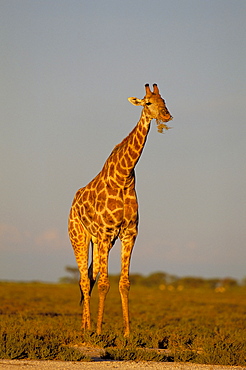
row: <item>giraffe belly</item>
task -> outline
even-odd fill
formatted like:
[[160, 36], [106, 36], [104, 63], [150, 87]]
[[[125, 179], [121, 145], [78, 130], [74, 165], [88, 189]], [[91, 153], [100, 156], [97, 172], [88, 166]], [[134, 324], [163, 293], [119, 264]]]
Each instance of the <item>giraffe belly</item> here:
[[80, 219], [84, 226], [92, 236], [98, 239], [105, 238], [112, 241], [116, 239], [121, 232], [130, 225], [136, 223], [137, 217], [137, 203], [135, 191], [133, 185], [127, 189], [117, 188], [118, 187], [113, 188], [99, 178], [95, 178], [87, 187], [79, 189], [75, 197], [76, 201], [75, 202]]
[[111, 240], [111, 241], [116, 239], [120, 231], [121, 226], [124, 218], [123, 201], [118, 198], [110, 198], [108, 199], [101, 199], [99, 200], [95, 199], [93, 204], [85, 199], [84, 201], [80, 200], [80, 206], [78, 210], [79, 216], [84, 226], [94, 238], [106, 238]]
[[118, 209], [113, 212], [109, 212], [106, 208], [102, 213], [95, 213], [94, 217], [89, 228], [90, 229], [92, 234], [97, 236], [100, 240], [105, 238], [110, 240], [111, 241], [115, 240], [118, 236], [120, 231], [123, 220], [123, 209], [120, 210]]

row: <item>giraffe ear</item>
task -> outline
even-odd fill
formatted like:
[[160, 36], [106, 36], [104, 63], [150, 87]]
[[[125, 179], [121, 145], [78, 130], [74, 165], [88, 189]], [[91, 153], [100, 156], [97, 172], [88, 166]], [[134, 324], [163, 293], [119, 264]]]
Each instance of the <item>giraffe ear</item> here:
[[140, 105], [144, 106], [145, 104], [144, 100], [143, 99], [139, 99], [134, 97], [129, 97], [128, 100], [130, 103], [137, 106]]

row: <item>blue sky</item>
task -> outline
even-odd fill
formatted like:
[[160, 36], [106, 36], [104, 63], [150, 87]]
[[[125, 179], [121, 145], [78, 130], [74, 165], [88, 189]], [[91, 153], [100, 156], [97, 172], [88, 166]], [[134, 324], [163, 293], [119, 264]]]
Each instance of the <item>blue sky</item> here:
[[[123, 0], [94, 0], [88, 1], [78, 0], [2, 0], [0, 4], [1, 93], [0, 122], [1, 173], [0, 246], [0, 279], [56, 281], [65, 274], [64, 266], [76, 264], [67, 234], [67, 217], [76, 190], [85, 185], [99, 172], [114, 146], [127, 136], [140, 118], [141, 108], [132, 106], [127, 100], [128, 96], [144, 97], [144, 83], [157, 83], [170, 111], [174, 118], [172, 122], [173, 129], [163, 135], [159, 134], [153, 121], [144, 151], [136, 169], [140, 217], [139, 235], [132, 255], [131, 271], [146, 274], [156, 271], [162, 271], [180, 276], [224, 277], [229, 276], [240, 279], [246, 276], [246, 170], [246, 128], [245, 121], [246, 83], [245, 0], [184, 0]], [[109, 271], [116, 274], [120, 269], [120, 244], [116, 243], [110, 254]]]

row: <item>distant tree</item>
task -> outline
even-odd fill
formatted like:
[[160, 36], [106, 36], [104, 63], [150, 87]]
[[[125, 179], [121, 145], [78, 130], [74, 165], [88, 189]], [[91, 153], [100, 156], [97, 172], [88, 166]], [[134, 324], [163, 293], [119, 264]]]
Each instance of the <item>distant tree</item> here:
[[130, 281], [132, 285], [140, 285], [142, 284], [144, 279], [143, 275], [139, 274], [130, 274]]
[[203, 287], [205, 284], [205, 280], [203, 278], [197, 277], [184, 277], [179, 279], [179, 284], [183, 285], [184, 287], [193, 288]]
[[144, 279], [143, 284], [150, 287], [164, 285], [167, 283], [167, 274], [163, 272], [156, 272], [149, 275], [149, 276]]
[[78, 283], [80, 276], [80, 275], [79, 271], [77, 267], [70, 266], [66, 266], [65, 269], [71, 276], [65, 276], [60, 278], [59, 281], [61, 283], [70, 283], [75, 284], [73, 283]]
[[166, 274], [166, 283], [169, 285], [176, 285], [179, 281], [180, 278], [178, 276], [174, 275]]
[[221, 285], [221, 279], [217, 278], [209, 278], [211, 279], [206, 279], [206, 286], [209, 288], [214, 289], [220, 285]]
[[222, 281], [221, 281], [223, 286], [226, 287], [230, 288], [238, 286], [238, 284], [237, 280], [229, 277], [222, 279]]

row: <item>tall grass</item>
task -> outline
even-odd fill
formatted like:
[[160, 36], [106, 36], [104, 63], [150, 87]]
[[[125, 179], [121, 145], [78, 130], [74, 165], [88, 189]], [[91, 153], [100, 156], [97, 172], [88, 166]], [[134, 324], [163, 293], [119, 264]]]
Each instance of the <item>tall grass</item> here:
[[91, 305], [92, 309], [92, 330], [83, 336], [80, 329], [81, 325], [81, 309], [79, 305], [79, 290], [77, 285], [69, 284], [13, 283], [0, 283], [0, 358], [25, 358], [79, 360], [89, 360], [86, 356], [74, 346], [86, 343], [92, 346], [97, 346], [104, 349], [104, 357], [123, 360], [186, 361], [207, 364], [238, 365], [246, 366], [246, 287], [235, 287], [218, 293], [213, 289], [175, 289], [171, 290], [132, 285], [130, 296], [131, 336], [127, 339], [123, 337], [121, 305], [117, 284], [113, 281], [106, 303], [103, 330], [103, 334], [99, 336], [95, 334], [97, 303], [97, 291], [93, 292]]

